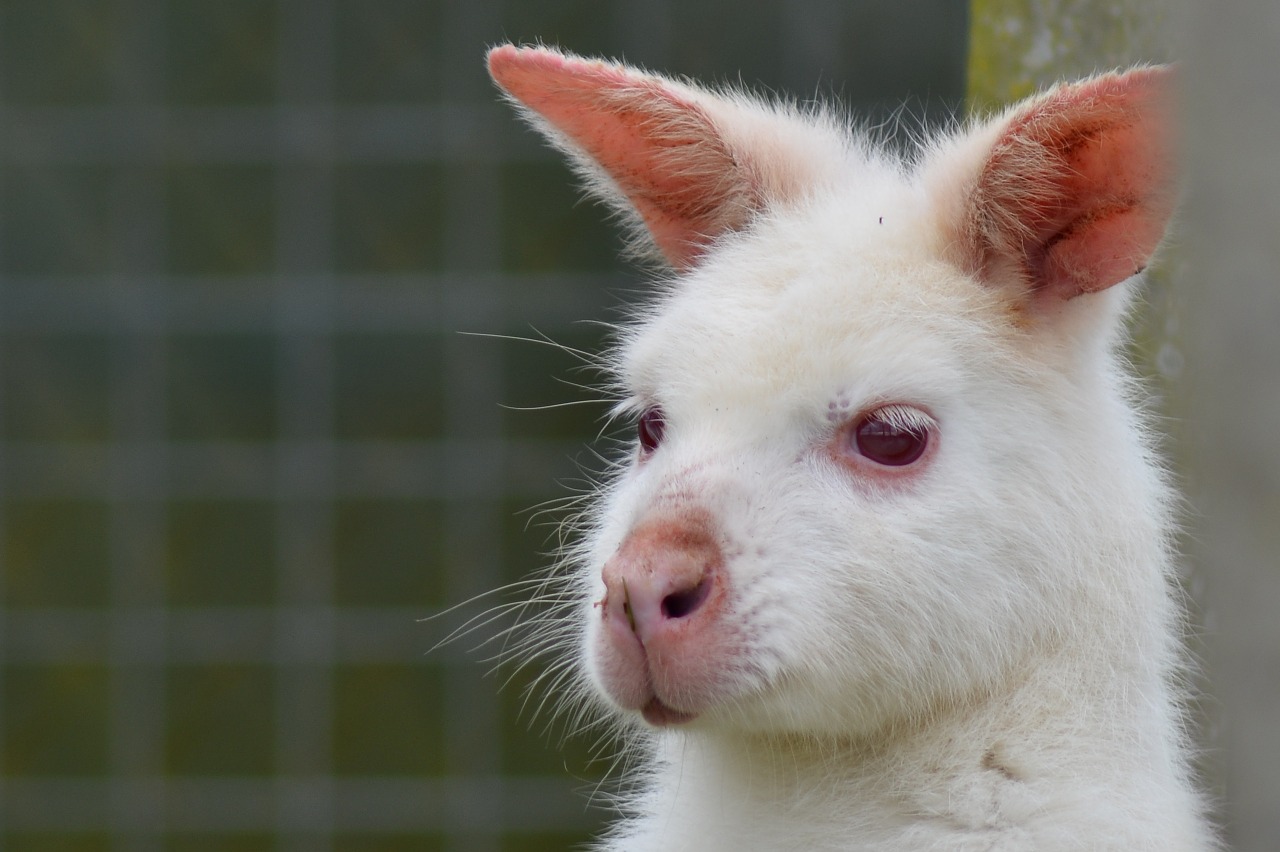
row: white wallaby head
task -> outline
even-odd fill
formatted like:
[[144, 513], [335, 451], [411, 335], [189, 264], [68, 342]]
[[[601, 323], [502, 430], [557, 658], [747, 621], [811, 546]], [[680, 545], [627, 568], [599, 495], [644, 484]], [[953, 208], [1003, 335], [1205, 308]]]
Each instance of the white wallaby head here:
[[[624, 330], [612, 363], [638, 433], [633, 457], [603, 491], [575, 565], [582, 666], [608, 708], [666, 735], [781, 735], [868, 741], [921, 726], [997, 695], [1007, 697], [997, 714], [1046, 715], [1043, 693], [1081, 691], [1111, 704], [1061, 714], [1126, 713], [1125, 700], [1162, 715], [1153, 729], [1175, 731], [1167, 681], [1176, 651], [1176, 612], [1168, 593], [1166, 493], [1116, 355], [1127, 281], [1146, 266], [1163, 237], [1175, 195], [1167, 121], [1170, 73], [1148, 67], [1058, 87], [977, 125], [932, 141], [907, 160], [879, 150], [826, 111], [775, 105], [553, 50], [502, 46], [489, 53], [491, 75], [536, 126], [584, 172], [590, 190], [633, 222], [637, 238], [669, 266], [666, 283], [634, 326]], [[1177, 775], [1179, 734], [1152, 734], [1152, 747]], [[1017, 690], [1043, 670], [1044, 690], [1032, 699]]]

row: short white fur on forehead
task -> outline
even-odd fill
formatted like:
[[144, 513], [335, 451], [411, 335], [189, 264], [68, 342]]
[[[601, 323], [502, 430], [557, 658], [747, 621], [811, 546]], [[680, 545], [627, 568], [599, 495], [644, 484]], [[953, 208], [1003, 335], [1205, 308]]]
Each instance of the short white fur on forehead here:
[[[898, 392], [927, 383], [946, 383], [962, 366], [956, 356], [1004, 316], [998, 294], [974, 287], [954, 267], [910, 250], [912, 221], [897, 229], [891, 221], [920, 215], [887, 205], [859, 206], [859, 212], [884, 210], [890, 223], [878, 225], [879, 215], [871, 219], [870, 233], [852, 233], [847, 220], [831, 216], [830, 205], [814, 204], [812, 209], [776, 222], [761, 222], [752, 238], [729, 242], [717, 250], [716, 263], [691, 272], [662, 298], [647, 321], [624, 333], [619, 366], [631, 388], [674, 405], [682, 391], [697, 391], [695, 384], [720, 395], [723, 403], [732, 394], [744, 407], [772, 409], [780, 416], [804, 398], [809, 405], [866, 376], [877, 376], [878, 393], [893, 394], [892, 376], [902, 380]], [[812, 248], [823, 243], [839, 247], [816, 253]], [[787, 251], [770, 251], [768, 246], [785, 246]], [[724, 366], [708, 373], [707, 363]]]

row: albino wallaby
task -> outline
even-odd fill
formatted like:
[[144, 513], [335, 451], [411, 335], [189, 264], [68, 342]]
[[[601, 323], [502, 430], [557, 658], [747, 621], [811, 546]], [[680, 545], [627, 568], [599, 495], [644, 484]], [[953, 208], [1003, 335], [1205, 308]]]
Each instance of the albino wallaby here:
[[1171, 570], [1171, 494], [1118, 348], [1134, 281], [1161, 242], [1176, 196], [1169, 126], [1170, 71], [1148, 67], [1060, 86], [983, 123], [931, 140], [907, 158], [884, 151], [824, 109], [771, 104], [545, 48], [503, 45], [488, 53], [489, 72], [514, 103], [585, 174], [589, 189], [632, 222], [637, 242], [666, 264], [657, 295], [622, 333], [609, 363], [638, 431], [634, 452], [596, 498], [568, 564], [574, 623], [555, 626], [583, 676], [580, 698], [615, 716], [646, 756], [620, 804], [625, 815], [599, 847], [610, 850], [1205, 850], [1217, 847], [1191, 780], [1181, 700], [1181, 615]]

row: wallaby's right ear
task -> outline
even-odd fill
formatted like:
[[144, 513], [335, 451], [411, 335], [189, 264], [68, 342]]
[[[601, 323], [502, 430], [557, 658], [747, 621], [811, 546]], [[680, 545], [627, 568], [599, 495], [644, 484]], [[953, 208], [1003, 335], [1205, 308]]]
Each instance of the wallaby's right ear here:
[[1171, 115], [1171, 70], [1155, 67], [1105, 75], [1057, 88], [1022, 103], [973, 132], [931, 165], [934, 186], [961, 190], [941, 206], [950, 223], [951, 243], [965, 265], [992, 285], [1011, 289], [1032, 310], [1112, 287], [1143, 270], [1161, 241], [1175, 203], [1176, 185]]
[[503, 45], [490, 50], [487, 64], [494, 80], [550, 140], [565, 151], [588, 177], [590, 190], [630, 217], [636, 216], [660, 253], [676, 269], [690, 268], [718, 235], [745, 227], [755, 214], [771, 204], [796, 196], [817, 176], [821, 157], [813, 157], [813, 147], [831, 148], [835, 139], [791, 115], [774, 112], [748, 99], [723, 97], [618, 64], [584, 59], [548, 49]]

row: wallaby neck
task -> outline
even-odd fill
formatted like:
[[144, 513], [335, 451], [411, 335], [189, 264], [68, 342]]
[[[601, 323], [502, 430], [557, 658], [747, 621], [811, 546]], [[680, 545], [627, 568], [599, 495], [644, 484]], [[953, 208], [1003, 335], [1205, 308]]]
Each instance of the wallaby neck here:
[[1178, 806], [1147, 814], [1154, 790], [1167, 794], [1186, 785], [1176, 742], [1167, 741], [1150, 722], [1153, 711], [1170, 717], [1165, 730], [1177, 731], [1171, 703], [1159, 673], [1123, 672], [1124, 682], [1086, 677], [1066, 658], [1057, 666], [1039, 666], [1018, 684], [938, 714], [923, 725], [902, 727], [865, 741], [824, 740], [811, 737], [759, 736], [696, 729], [664, 736], [658, 743], [658, 784], [642, 807], [648, 815], [619, 849], [645, 849], [645, 826], [667, 838], [684, 836], [690, 850], [744, 849], [1182, 849], [1205, 848], [1193, 797], [1179, 797]]

